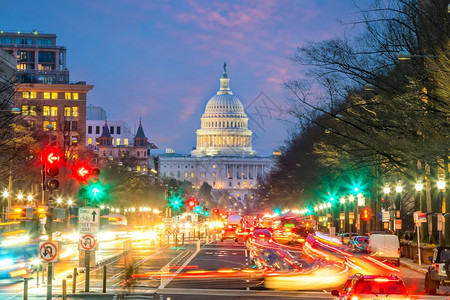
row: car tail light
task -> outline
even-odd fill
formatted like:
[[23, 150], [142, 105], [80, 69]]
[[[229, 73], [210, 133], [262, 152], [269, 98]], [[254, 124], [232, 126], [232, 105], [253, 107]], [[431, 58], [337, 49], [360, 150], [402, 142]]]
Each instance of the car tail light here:
[[387, 278], [375, 278], [374, 281], [379, 282], [387, 282], [390, 280]]
[[434, 267], [437, 272], [439, 272], [439, 264], [434, 264]]
[[357, 296], [353, 296], [352, 295], [351, 300], [359, 300], [359, 297]]
[[398, 248], [398, 255], [400, 255], [400, 252], [401, 254], [400, 248]]

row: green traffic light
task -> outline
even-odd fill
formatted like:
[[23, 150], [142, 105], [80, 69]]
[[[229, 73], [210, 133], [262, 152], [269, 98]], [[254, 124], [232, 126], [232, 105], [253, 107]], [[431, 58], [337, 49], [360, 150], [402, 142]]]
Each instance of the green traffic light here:
[[209, 216], [209, 211], [205, 211], [204, 214], [204, 216], [207, 216], [205, 217]]
[[169, 202], [169, 206], [173, 209], [180, 210], [180, 209], [183, 205], [183, 200], [180, 196], [176, 195], [172, 195], [168, 200]]

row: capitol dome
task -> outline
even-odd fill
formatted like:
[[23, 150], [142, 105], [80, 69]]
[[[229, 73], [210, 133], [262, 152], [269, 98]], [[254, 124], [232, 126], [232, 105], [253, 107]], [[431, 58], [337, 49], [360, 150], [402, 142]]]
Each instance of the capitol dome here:
[[208, 102], [201, 120], [201, 129], [197, 130], [197, 149], [192, 151], [192, 156], [255, 156], [256, 152], [252, 150], [252, 131], [248, 129], [248, 119], [241, 101], [235, 97], [230, 89], [228, 76], [226, 70], [226, 63], [225, 63], [222, 77], [220, 79], [220, 90]]

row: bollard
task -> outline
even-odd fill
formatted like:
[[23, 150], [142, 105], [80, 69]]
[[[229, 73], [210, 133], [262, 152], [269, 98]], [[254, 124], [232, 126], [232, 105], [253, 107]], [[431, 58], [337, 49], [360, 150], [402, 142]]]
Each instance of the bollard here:
[[160, 248], [162, 248], [162, 234], [160, 234], [159, 245]]
[[196, 237], [195, 232], [195, 226], [193, 229], [193, 239], [195, 242]]
[[40, 269], [39, 271], [40, 265], [37, 265], [36, 268], [36, 287], [39, 287], [39, 275]]
[[72, 294], [75, 294], [76, 293], [76, 289], [77, 273], [77, 269], [75, 266], [73, 273], [72, 291]]
[[167, 235], [167, 248], [170, 248], [170, 235]]
[[24, 285], [23, 298], [24, 300], [28, 300], [28, 278], [24, 278]]
[[103, 288], [102, 292], [105, 293], [106, 293], [106, 287], [107, 271], [107, 267], [105, 264], [103, 267]]
[[63, 279], [62, 282], [62, 300], [67, 300], [67, 294], [66, 287], [67, 289], [66, 283], [66, 279]]
[[182, 246], [184, 246], [185, 242], [185, 233], [182, 233]]
[[200, 249], [200, 240], [198, 240], [197, 243], [197, 251], [201, 250]]
[[173, 239], [174, 237], [175, 249], [176, 251], [178, 248], [178, 239], [177, 234], [174, 234]]

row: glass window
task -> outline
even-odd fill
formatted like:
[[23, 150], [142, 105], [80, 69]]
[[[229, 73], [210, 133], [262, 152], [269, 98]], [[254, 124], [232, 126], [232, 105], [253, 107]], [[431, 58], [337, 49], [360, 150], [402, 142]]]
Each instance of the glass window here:
[[23, 91], [22, 96], [24, 99], [28, 99], [30, 97], [30, 93], [28, 92], [24, 92]]
[[53, 131], [56, 131], [57, 129], [57, 125], [56, 127], [57, 122], [56, 121], [52, 121], [51, 124], [53, 128]]
[[50, 99], [50, 92], [44, 92], [44, 99]]
[[47, 63], [51, 63], [55, 62], [55, 54], [54, 52], [44, 51], [39, 51], [38, 58], [40, 63], [42, 62]]
[[70, 121], [64, 121], [64, 131], [70, 131]]
[[185, 172], [185, 178], [188, 178], [188, 172]]
[[79, 115], [79, 108], [77, 107], [72, 107], [72, 116], [74, 117], [78, 117]]
[[78, 123], [77, 121], [72, 121], [72, 131], [77, 131], [78, 129], [78, 125], [77, 127]]
[[90, 136], [88, 139], [88, 145], [92, 145], [92, 139]]
[[10, 38], [0, 38], [0, 43], [5, 44], [12, 44], [12, 39]]
[[57, 116], [58, 107], [54, 106], [52, 106], [51, 109], [51, 116]]
[[28, 105], [22, 105], [22, 115], [28, 115], [29, 113]]
[[116, 145], [120, 145], [121, 140], [122, 139], [118, 138], [116, 140]]
[[30, 115], [32, 116], [36, 116], [36, 106], [30, 106]]
[[64, 116], [69, 117], [67, 116], [71, 116], [71, 108], [69, 107], [64, 107]]
[[194, 178], [194, 174], [195, 173], [191, 172], [191, 178]]
[[68, 94], [66, 91], [65, 95], [65, 99], [69, 99], [70, 101], [71, 97], [71, 93], [69, 92]]
[[124, 138], [124, 145], [127, 146], [128, 146], [128, 138]]
[[43, 106], [43, 116], [50, 116], [50, 107], [48, 106]]
[[100, 126], [96, 126], [96, 134], [100, 134]]
[[72, 95], [74, 100], [78, 100], [79, 98], [79, 94], [77, 93], [73, 93]]
[[88, 126], [88, 134], [92, 134], [92, 126]]
[[116, 129], [118, 129], [116, 131], [119, 136], [121, 133], [121, 127], [119, 126], [118, 125]]
[[110, 134], [114, 134], [114, 126], [110, 126]]
[[46, 127], [50, 124], [49, 121], [44, 121], [43, 124], [43, 129], [44, 131], [48, 131], [49, 129]]
[[51, 95], [52, 99], [58, 99], [58, 93], [56, 92], [52, 92]]
[[32, 99], [36, 99], [37, 97], [37, 93], [35, 92], [30, 92], [30, 98]]

